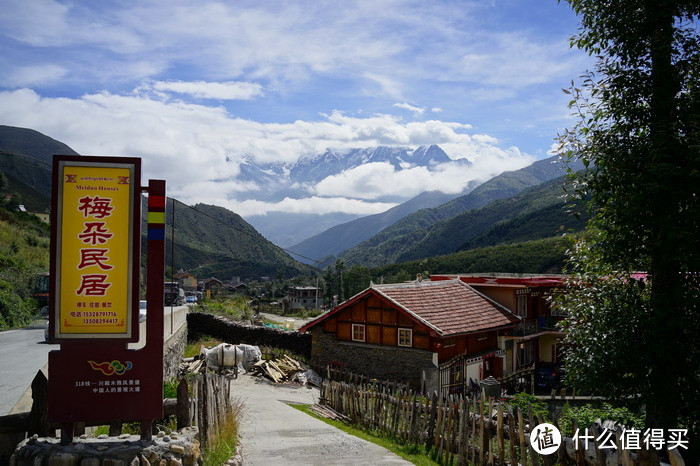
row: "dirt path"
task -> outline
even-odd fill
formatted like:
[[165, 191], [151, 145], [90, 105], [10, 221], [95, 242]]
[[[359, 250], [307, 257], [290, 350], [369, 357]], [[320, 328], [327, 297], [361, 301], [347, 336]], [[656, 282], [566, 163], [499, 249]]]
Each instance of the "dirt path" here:
[[244, 465], [355, 465], [359, 464], [406, 465], [412, 464], [385, 449], [376, 445], [345, 433], [290, 406], [286, 403], [314, 403], [318, 398], [318, 389], [297, 388], [275, 385], [243, 373], [235, 382], [234, 396], [239, 397], [245, 404], [243, 419], [240, 431], [243, 461]]

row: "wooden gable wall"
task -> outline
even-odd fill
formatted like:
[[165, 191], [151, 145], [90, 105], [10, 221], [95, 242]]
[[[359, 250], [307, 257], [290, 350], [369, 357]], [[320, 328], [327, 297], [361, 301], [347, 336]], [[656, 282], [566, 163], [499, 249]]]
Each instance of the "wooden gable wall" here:
[[352, 341], [352, 324], [361, 324], [365, 326], [365, 343], [393, 346], [398, 346], [398, 328], [412, 329], [412, 347], [420, 349], [431, 349], [430, 331], [428, 327], [413, 319], [409, 314], [376, 295], [369, 294], [323, 322], [323, 331], [335, 333], [338, 340]]

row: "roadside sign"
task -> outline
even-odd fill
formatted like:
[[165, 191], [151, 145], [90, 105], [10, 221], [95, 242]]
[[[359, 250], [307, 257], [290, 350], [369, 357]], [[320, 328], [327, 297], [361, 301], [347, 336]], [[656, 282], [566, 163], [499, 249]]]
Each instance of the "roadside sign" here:
[[[163, 417], [163, 301], [165, 206], [165, 180], [149, 180], [148, 187], [141, 187], [141, 162], [138, 158], [70, 156], [54, 156], [52, 205], [50, 291], [50, 341], [60, 343], [60, 349], [49, 352], [48, 420], [61, 424], [61, 444], [71, 443], [76, 422], [140, 421], [142, 439], [150, 439], [152, 420]], [[139, 341], [139, 300], [141, 201], [141, 192], [148, 193], [148, 216], [145, 271], [148, 314], [145, 347], [129, 350], [127, 343]]]
[[52, 219], [52, 276], [54, 289], [53, 324], [49, 334], [51, 340], [108, 338], [138, 341], [138, 292], [140, 229], [140, 158], [84, 157], [62, 156], [55, 159]]

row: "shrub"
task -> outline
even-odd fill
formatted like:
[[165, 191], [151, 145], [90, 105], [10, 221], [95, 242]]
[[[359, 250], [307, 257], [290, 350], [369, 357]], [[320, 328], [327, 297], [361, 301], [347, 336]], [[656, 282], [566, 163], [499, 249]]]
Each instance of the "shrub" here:
[[515, 395], [509, 400], [507, 404], [510, 405], [515, 413], [516, 408], [520, 408], [523, 414], [526, 416], [531, 408], [533, 416], [538, 416], [544, 419], [548, 418], [548, 411], [546, 403], [538, 399], [534, 396], [524, 392], [522, 392]]
[[632, 412], [624, 407], [615, 408], [608, 403], [604, 403], [598, 408], [591, 405], [586, 405], [575, 407], [571, 407], [567, 404], [564, 406], [560, 420], [559, 425], [563, 435], [573, 435], [573, 420], [575, 420], [579, 428], [582, 429], [589, 427], [599, 419], [603, 421], [608, 420], [612, 421], [630, 428], [643, 429], [645, 422], [645, 418], [644, 414], [639, 415]]

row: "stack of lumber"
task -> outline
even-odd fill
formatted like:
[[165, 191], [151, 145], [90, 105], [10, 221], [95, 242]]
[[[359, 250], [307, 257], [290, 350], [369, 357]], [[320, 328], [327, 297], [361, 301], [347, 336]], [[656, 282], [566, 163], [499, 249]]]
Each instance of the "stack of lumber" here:
[[272, 360], [261, 360], [254, 364], [255, 371], [269, 378], [276, 383], [279, 383], [291, 380], [294, 375], [305, 370], [298, 361], [295, 360], [286, 355], [281, 358]]
[[348, 423], [350, 422], [350, 418], [336, 411], [329, 407], [324, 405], [315, 404], [310, 407], [310, 409], [313, 413], [323, 418], [336, 420]]
[[206, 361], [202, 360], [197, 357], [192, 358], [183, 358], [179, 366], [179, 371], [181, 375], [196, 373], [201, 373], [205, 372], [206, 368]]

